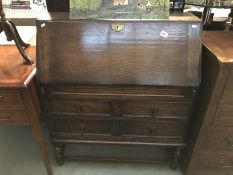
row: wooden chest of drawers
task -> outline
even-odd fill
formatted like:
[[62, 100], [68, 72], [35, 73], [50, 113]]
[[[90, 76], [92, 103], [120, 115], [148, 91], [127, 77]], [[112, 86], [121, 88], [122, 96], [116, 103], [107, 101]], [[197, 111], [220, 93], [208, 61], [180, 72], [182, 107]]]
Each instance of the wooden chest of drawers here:
[[[50, 164], [46, 146], [45, 142], [42, 128], [40, 122], [41, 106], [40, 106], [36, 88], [35, 85], [35, 79], [36, 69], [35, 65], [27, 65], [24, 61], [16, 46], [0, 46], [0, 55], [1, 59], [0, 64], [1, 69], [0, 74], [0, 125], [30, 125], [32, 128], [32, 132], [38, 145], [41, 156], [48, 174], [49, 175], [53, 175], [53, 173]], [[25, 49], [25, 52], [36, 61], [35, 58], [36, 53], [35, 52], [36, 48], [32, 46]], [[16, 145], [12, 145], [12, 150]], [[5, 164], [4, 157], [0, 159], [2, 159]], [[18, 170], [20, 175], [21, 170]], [[0, 140], [3, 142], [5, 140]]]
[[228, 175], [233, 173], [233, 58], [233, 39], [233, 34], [230, 32], [206, 32], [203, 37], [203, 78], [200, 90], [199, 103], [197, 106], [198, 109], [196, 115], [196, 126], [194, 126], [194, 131], [199, 129], [198, 133], [193, 134], [194, 142], [188, 147], [192, 148], [188, 154], [189, 156], [187, 170], [187, 175], [208, 174]]
[[[50, 123], [51, 140], [55, 147], [57, 162], [63, 165], [63, 155], [65, 144], [70, 143], [91, 143], [145, 145], [152, 145], [174, 149], [172, 168], [175, 168], [181, 155], [181, 151], [185, 146], [197, 87], [200, 81], [200, 50], [201, 22], [193, 16], [177, 16], [165, 21], [122, 21], [100, 20], [73, 20], [68, 18], [66, 13], [51, 14], [50, 19], [37, 21], [38, 35], [37, 45], [38, 53], [38, 79], [40, 83], [45, 114], [48, 118]], [[113, 24], [123, 25], [125, 29], [119, 32], [112, 29]], [[163, 33], [167, 33], [166, 38]]]

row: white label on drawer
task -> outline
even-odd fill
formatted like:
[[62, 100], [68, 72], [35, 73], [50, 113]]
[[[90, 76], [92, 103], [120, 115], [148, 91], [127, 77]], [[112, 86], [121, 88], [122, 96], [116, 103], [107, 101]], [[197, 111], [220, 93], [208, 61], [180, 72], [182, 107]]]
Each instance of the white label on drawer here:
[[162, 30], [160, 33], [160, 37], [161, 36], [165, 38], [169, 37], [168, 36], [168, 33]]
[[193, 24], [192, 27], [193, 28], [197, 28], [197, 25]]
[[45, 27], [46, 25], [47, 24], [43, 23], [41, 24], [41, 28]]

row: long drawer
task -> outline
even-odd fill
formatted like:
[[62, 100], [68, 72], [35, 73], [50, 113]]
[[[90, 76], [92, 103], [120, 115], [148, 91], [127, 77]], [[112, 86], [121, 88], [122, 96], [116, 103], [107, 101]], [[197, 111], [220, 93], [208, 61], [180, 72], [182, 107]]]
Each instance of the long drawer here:
[[229, 153], [233, 154], [233, 129], [231, 126], [230, 128], [226, 127], [214, 127], [209, 129], [204, 142], [202, 149], [206, 151], [213, 152], [220, 152]]
[[0, 105], [22, 105], [22, 102], [21, 97], [19, 91], [15, 90], [0, 90]]
[[23, 108], [17, 107], [0, 107], [0, 122], [11, 123], [16, 123], [14, 122], [20, 123], [24, 123], [28, 122], [27, 114], [25, 110]]
[[48, 110], [50, 114], [64, 114], [68, 115], [91, 116], [107, 116], [130, 117], [146, 117], [155, 119], [164, 118], [179, 118], [186, 119], [190, 115], [191, 109], [191, 103], [183, 102], [185, 103], [179, 102], [159, 102], [152, 100], [147, 100], [139, 101], [141, 100], [133, 101], [128, 101], [124, 100], [120, 101], [110, 100], [89, 99], [87, 100], [83, 99], [71, 100], [60, 100], [54, 99], [48, 101]]
[[146, 137], [160, 137], [183, 138], [185, 134], [186, 128], [186, 122], [168, 121], [159, 121], [153, 122], [155, 121], [133, 120], [116, 120], [115, 118], [106, 120], [102, 119], [103, 120], [95, 120], [73, 119], [75, 118], [69, 119], [61, 119], [58, 118], [54, 119], [50, 119], [52, 126], [52, 133], [61, 133], [84, 135], [96, 135], [100, 134], [100, 135], [123, 136]]

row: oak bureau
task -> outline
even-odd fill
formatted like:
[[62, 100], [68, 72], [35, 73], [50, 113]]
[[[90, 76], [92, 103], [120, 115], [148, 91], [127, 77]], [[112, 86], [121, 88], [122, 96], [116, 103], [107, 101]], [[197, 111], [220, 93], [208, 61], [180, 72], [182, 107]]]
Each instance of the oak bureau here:
[[62, 166], [65, 155], [65, 146], [70, 143], [144, 145], [167, 148], [173, 150], [172, 168], [176, 168], [183, 149], [186, 145], [193, 104], [200, 81], [200, 62], [202, 25], [199, 19], [189, 14], [185, 14], [177, 16], [172, 16], [167, 20], [130, 20], [80, 19], [72, 19], [69, 13], [50, 13], [49, 17], [37, 20], [37, 55], [38, 81], [40, 85], [40, 91], [44, 106], [44, 112], [49, 121], [51, 140], [55, 148], [57, 163]]

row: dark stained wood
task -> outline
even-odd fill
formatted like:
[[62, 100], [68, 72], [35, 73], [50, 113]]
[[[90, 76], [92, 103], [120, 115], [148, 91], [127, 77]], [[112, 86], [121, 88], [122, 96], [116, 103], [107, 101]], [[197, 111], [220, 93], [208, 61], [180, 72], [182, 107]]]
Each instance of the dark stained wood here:
[[186, 175], [208, 174], [214, 174], [214, 172], [218, 172], [218, 174], [223, 175], [232, 173], [233, 164], [232, 147], [232, 130], [233, 114], [232, 105], [233, 100], [232, 96], [233, 90], [232, 86], [233, 56], [233, 36], [231, 32], [205, 32], [203, 36], [203, 55], [202, 82], [198, 99], [199, 103], [196, 105], [197, 111], [195, 114], [195, 120], [193, 122], [193, 128], [190, 142], [189, 142], [187, 151], [185, 153]]
[[[33, 66], [28, 66], [25, 62], [20, 54], [16, 54], [18, 53], [16, 46], [0, 46], [1, 59], [0, 60], [0, 88], [5, 87], [9, 88], [10, 87], [26, 87], [30, 81], [34, 76], [36, 72], [35, 64], [31, 65]], [[33, 46], [26, 49], [25, 51], [35, 62], [35, 54], [36, 56], [35, 47]]]
[[[68, 156], [64, 153], [65, 145], [73, 143], [147, 145], [162, 147], [172, 149], [171, 160], [171, 167], [175, 169], [182, 156], [181, 152], [187, 143], [187, 133], [189, 128], [193, 105], [200, 79], [201, 23], [199, 19], [189, 15], [172, 16], [167, 20], [130, 21], [92, 20], [77, 20], [69, 18], [69, 13], [51, 13], [49, 17], [37, 20], [37, 52], [38, 79], [40, 86], [40, 90], [44, 113], [48, 119], [50, 128], [51, 141], [54, 146], [57, 163], [61, 166], [64, 162], [63, 158]], [[115, 32], [111, 27], [114, 23], [124, 24], [125, 29], [120, 32]], [[168, 32], [168, 36], [163, 38], [160, 34], [161, 31]]]
[[[31, 65], [25, 64], [20, 54], [15, 46], [0, 46], [0, 53], [1, 59], [0, 64], [1, 68], [0, 75], [0, 125], [31, 125], [33, 133], [37, 142], [44, 163], [47, 171], [48, 175], [52, 175], [53, 174], [50, 163], [45, 142], [44, 137], [41, 126], [40, 121], [41, 108], [38, 99], [37, 92], [35, 88], [35, 75], [36, 71], [35, 64]], [[32, 46], [26, 49], [26, 51], [29, 55], [31, 57], [35, 60], [36, 50], [35, 46]]]
[[[126, 21], [92, 20], [65, 20], [57, 18], [50, 20], [37, 20], [38, 37], [37, 46], [38, 50], [37, 54], [38, 62], [38, 77], [42, 83], [58, 83], [103, 84], [148, 85], [197, 86], [200, 82], [200, 74], [199, 70], [200, 62], [200, 52], [201, 46], [200, 42], [201, 36], [201, 22], [191, 17], [185, 22], [175, 20], [153, 21]], [[124, 30], [117, 32], [112, 29], [112, 25], [116, 23], [124, 25]], [[168, 33], [168, 37], [162, 37], [160, 33], [164, 31]]]

